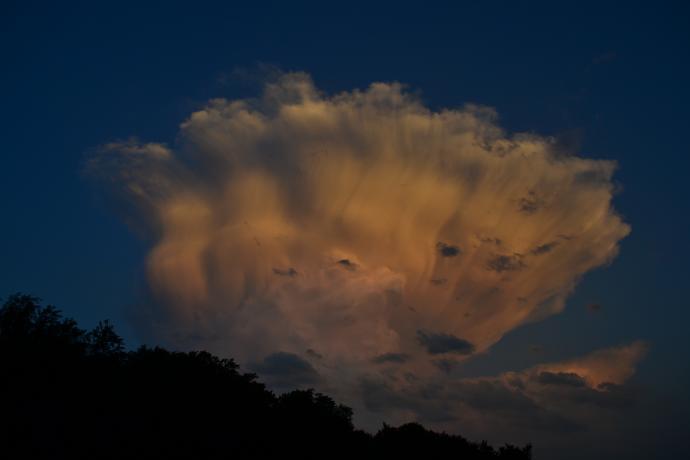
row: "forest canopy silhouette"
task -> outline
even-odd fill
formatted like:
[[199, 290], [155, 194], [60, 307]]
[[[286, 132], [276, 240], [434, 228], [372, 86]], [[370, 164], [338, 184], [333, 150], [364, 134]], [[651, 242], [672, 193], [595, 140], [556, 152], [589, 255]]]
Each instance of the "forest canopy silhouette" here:
[[144, 346], [129, 352], [110, 322], [102, 321], [91, 331], [82, 330], [73, 319], [65, 318], [54, 306], [42, 306], [39, 299], [29, 295], [13, 294], [0, 309], [0, 354], [2, 402], [0, 457], [7, 458], [194, 458], [384, 458], [402, 457], [478, 459], [531, 459], [531, 445], [519, 447], [508, 445], [495, 449], [485, 442], [471, 442], [461, 436], [431, 431], [414, 422], [397, 427], [385, 425], [374, 435], [353, 427], [351, 409], [314, 390], [296, 390], [277, 395], [267, 389], [254, 374], [242, 373], [233, 359], [222, 359], [204, 351], [176, 352]]

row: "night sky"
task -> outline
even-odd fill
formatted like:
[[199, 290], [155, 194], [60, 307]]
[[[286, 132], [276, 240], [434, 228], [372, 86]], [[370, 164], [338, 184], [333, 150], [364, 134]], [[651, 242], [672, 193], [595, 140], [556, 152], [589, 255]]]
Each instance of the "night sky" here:
[[2, 111], [0, 297], [19, 291], [39, 296], [88, 328], [109, 317], [131, 347], [153, 342], [180, 349], [207, 349], [260, 374], [276, 391], [309, 385], [355, 408], [355, 423], [366, 429], [412, 420], [490, 442], [534, 442], [536, 459], [556, 458], [679, 458], [688, 429], [690, 366], [687, 287], [690, 221], [687, 187], [690, 152], [687, 139], [690, 69], [690, 10], [684, 2], [572, 2], [336, 3], [163, 2], [146, 6], [125, 2], [69, 3], [4, 2], [0, 9]]

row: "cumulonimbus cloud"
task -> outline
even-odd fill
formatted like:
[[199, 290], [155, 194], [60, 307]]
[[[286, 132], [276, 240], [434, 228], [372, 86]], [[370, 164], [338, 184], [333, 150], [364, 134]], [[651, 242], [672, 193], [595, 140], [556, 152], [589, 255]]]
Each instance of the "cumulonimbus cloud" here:
[[474, 105], [455, 110], [431, 111], [398, 84], [375, 83], [365, 90], [328, 96], [319, 92], [307, 75], [294, 73], [267, 84], [262, 98], [249, 100], [213, 100], [182, 123], [176, 147], [131, 141], [105, 144], [89, 164], [90, 170], [104, 181], [125, 210], [126, 218], [147, 233], [153, 244], [147, 259], [148, 284], [156, 306], [157, 333], [180, 346], [201, 346], [246, 362], [260, 362], [275, 353], [305, 357], [324, 381], [354, 382], [395, 365], [397, 376], [438, 373], [438, 357], [459, 360], [484, 351], [515, 327], [560, 312], [581, 275], [612, 260], [629, 228], [611, 207], [615, 163], [560, 154], [551, 139], [531, 134], [506, 134], [498, 125], [494, 110]]

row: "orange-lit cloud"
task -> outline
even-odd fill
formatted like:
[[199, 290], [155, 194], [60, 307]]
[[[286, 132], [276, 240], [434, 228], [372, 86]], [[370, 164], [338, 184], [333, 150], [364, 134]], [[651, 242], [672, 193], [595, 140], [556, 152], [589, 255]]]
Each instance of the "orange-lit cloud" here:
[[640, 341], [632, 344], [595, 351], [583, 357], [557, 363], [541, 364], [519, 372], [506, 372], [497, 376], [468, 378], [439, 375], [423, 378], [410, 375], [405, 378], [391, 379], [389, 375], [367, 375], [360, 380], [358, 400], [364, 401], [359, 411], [365, 414], [360, 423], [374, 429], [383, 421], [394, 424], [416, 419], [439, 430], [456, 431], [461, 428], [462, 432], [480, 438], [491, 436], [496, 440], [524, 443], [537, 439], [542, 448], [553, 442], [562, 449], [565, 443], [580, 442], [593, 443], [592, 432], [604, 438], [613, 436], [632, 421], [625, 419], [633, 413], [637, 423], [649, 415], [640, 414], [640, 396], [626, 383], [648, 347]]
[[636, 364], [647, 353], [648, 345], [640, 340], [628, 345], [596, 351], [584, 357], [567, 361], [537, 366], [534, 370], [539, 373], [543, 372], [575, 374], [581, 377], [588, 386], [595, 388], [607, 384], [622, 384], [634, 374]]
[[[327, 96], [319, 92], [306, 74], [288, 74], [267, 85], [261, 98], [254, 100], [213, 100], [182, 123], [176, 148], [154, 143], [121, 142], [105, 145], [89, 165], [93, 172], [113, 185], [117, 199], [126, 204], [126, 218], [148, 234], [153, 242], [146, 264], [151, 296], [164, 311], [157, 332], [180, 346], [202, 346], [245, 363], [262, 363], [275, 353], [304, 358], [333, 390], [354, 386], [366, 376], [384, 376], [392, 381], [429, 376], [488, 348], [517, 326], [559, 313], [581, 275], [612, 260], [630, 229], [611, 208], [613, 163], [558, 154], [551, 139], [529, 134], [508, 135], [497, 124], [494, 110], [471, 105], [457, 110], [430, 111], [398, 84], [373, 83], [368, 89]], [[611, 372], [591, 361], [544, 368], [557, 373], [576, 373], [591, 383], [624, 379], [630, 370]]]

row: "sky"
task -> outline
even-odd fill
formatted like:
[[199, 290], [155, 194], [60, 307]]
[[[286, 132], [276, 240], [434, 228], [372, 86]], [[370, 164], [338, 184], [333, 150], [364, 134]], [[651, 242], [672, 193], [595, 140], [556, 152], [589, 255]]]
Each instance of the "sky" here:
[[534, 442], [535, 458], [632, 457], [678, 458], [688, 427], [690, 369], [687, 288], [690, 218], [687, 189], [690, 13], [684, 2], [613, 3], [509, 2], [290, 4], [283, 2], [248, 5], [202, 2], [63, 4], [8, 2], [0, 10], [2, 108], [0, 297], [20, 290], [43, 298], [88, 328], [109, 317], [131, 346], [156, 342], [177, 349], [203, 348], [236, 359], [245, 369], [257, 372], [277, 391], [311, 385], [354, 407], [357, 424], [366, 429], [415, 419], [431, 427], [496, 442]]

